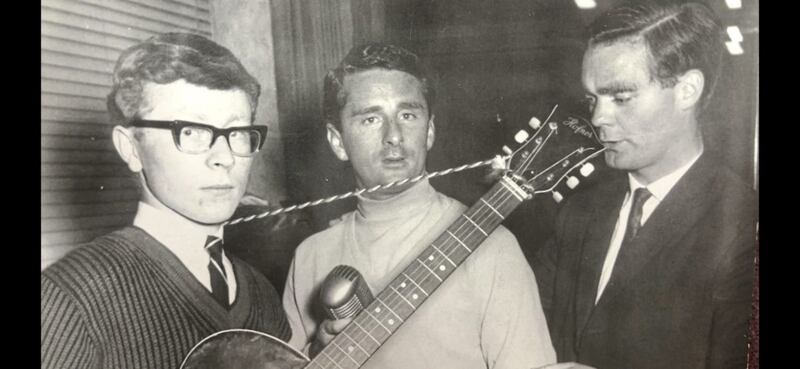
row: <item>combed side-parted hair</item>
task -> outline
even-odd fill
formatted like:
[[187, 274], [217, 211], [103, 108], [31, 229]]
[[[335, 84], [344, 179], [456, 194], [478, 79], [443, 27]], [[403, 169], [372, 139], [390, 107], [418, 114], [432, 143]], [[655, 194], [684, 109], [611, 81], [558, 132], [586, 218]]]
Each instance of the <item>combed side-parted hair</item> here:
[[374, 42], [354, 47], [349, 52], [336, 68], [329, 70], [324, 79], [323, 98], [323, 113], [324, 121], [340, 129], [340, 113], [346, 102], [347, 97], [343, 88], [344, 78], [348, 75], [372, 69], [396, 70], [409, 73], [420, 81], [422, 88], [422, 93], [426, 101], [429, 113], [431, 111], [435, 98], [435, 90], [416, 54], [402, 47], [384, 43]]
[[216, 90], [226, 90], [241, 89], [248, 97], [254, 118], [260, 92], [260, 85], [228, 49], [202, 36], [188, 33], [165, 33], [148, 39], [123, 51], [114, 68], [112, 89], [107, 98], [107, 105], [112, 123], [125, 126], [140, 112], [143, 98], [142, 93], [144, 83], [166, 84], [182, 79], [188, 83]]
[[691, 69], [698, 69], [703, 73], [705, 81], [701, 104], [701, 110], [705, 107], [714, 91], [720, 72], [723, 50], [722, 32], [719, 21], [713, 10], [705, 4], [698, 2], [654, 1], [637, 0], [625, 2], [600, 16], [589, 27], [589, 46], [608, 44], [620, 41], [642, 39], [651, 57], [651, 75], [664, 87], [671, 87], [675, 85], [679, 76]]

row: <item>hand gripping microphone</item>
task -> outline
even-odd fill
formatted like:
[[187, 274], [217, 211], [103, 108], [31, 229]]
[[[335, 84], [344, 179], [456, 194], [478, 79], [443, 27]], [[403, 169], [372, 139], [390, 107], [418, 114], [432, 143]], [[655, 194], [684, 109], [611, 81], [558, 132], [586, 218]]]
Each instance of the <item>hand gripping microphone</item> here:
[[325, 279], [320, 290], [320, 297], [324, 311], [328, 318], [332, 320], [336, 320], [355, 316], [371, 303], [374, 298], [362, 276], [355, 268], [347, 265], [339, 265], [334, 268]]

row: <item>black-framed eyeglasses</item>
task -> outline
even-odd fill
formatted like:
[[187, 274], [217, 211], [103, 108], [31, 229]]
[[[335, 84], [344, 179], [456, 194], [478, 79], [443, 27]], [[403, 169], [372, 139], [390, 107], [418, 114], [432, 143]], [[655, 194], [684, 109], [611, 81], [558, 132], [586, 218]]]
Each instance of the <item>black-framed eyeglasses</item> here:
[[260, 150], [264, 143], [268, 129], [268, 126], [255, 125], [226, 128], [222, 129], [209, 125], [200, 123], [178, 120], [173, 121], [136, 119], [130, 122], [130, 126], [146, 128], [170, 129], [176, 146], [182, 152], [193, 154], [199, 154], [209, 150], [219, 136], [225, 137], [233, 155], [248, 157], [253, 155]]

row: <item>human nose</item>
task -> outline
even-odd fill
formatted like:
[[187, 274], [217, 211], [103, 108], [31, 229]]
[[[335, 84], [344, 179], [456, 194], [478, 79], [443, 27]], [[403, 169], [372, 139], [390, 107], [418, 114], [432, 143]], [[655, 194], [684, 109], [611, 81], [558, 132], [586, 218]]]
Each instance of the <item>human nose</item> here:
[[391, 145], [397, 145], [403, 141], [403, 135], [402, 130], [400, 126], [395, 118], [388, 118], [385, 123], [383, 127], [383, 139], [384, 143]]
[[595, 104], [592, 114], [592, 117], [591, 121], [594, 126], [598, 127], [611, 124], [613, 120], [612, 118], [613, 114], [612, 113], [611, 104], [598, 100]]
[[222, 135], [217, 137], [209, 151], [208, 162], [209, 166], [214, 167], [220, 166], [226, 168], [230, 168], [233, 164], [235, 159], [226, 136]]

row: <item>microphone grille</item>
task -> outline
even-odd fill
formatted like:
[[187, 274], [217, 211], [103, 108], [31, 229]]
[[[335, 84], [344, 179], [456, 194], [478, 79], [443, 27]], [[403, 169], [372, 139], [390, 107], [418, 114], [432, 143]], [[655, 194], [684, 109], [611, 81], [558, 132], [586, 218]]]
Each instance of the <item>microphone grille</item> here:
[[357, 314], [373, 301], [374, 298], [366, 283], [361, 275], [355, 268], [345, 265], [339, 265], [332, 270], [326, 278], [320, 290], [320, 297], [324, 309], [327, 315], [334, 320], [353, 316]]

